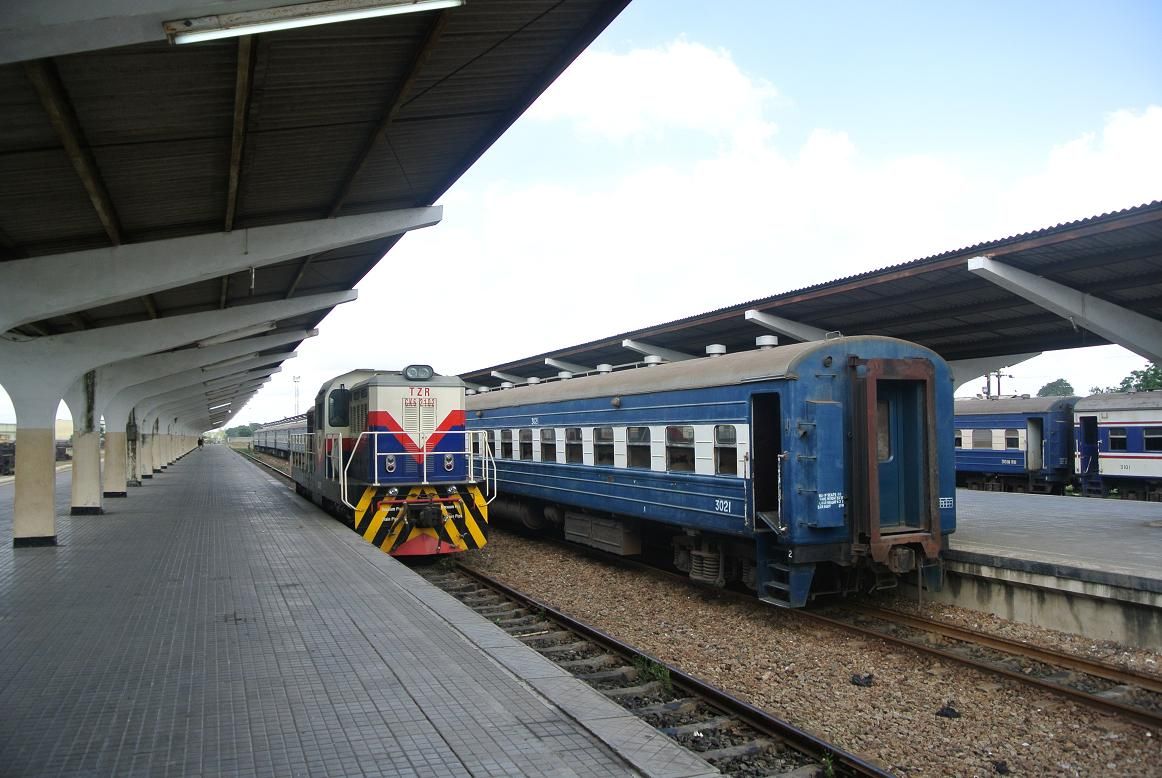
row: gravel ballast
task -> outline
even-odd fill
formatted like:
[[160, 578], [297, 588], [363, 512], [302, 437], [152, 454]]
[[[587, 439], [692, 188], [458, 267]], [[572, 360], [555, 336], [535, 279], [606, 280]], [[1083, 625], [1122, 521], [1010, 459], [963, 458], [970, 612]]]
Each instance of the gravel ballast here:
[[[685, 585], [596, 561], [550, 544], [493, 529], [487, 548], [462, 558], [473, 567], [821, 737], [903, 776], [1055, 775], [1162, 776], [1162, 749], [1158, 733], [1012, 681], [877, 640], [815, 625], [791, 611], [719, 597], [713, 590]], [[941, 604], [896, 603], [934, 618], [1148, 671], [1162, 669], [1161, 655], [1005, 621], [996, 617]]]

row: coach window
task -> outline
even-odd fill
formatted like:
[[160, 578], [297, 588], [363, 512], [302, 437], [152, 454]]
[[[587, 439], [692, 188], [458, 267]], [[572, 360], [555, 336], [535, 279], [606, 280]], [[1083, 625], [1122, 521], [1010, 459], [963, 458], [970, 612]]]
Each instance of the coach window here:
[[993, 449], [992, 429], [972, 429], [972, 449]]
[[519, 431], [519, 452], [521, 460], [531, 460], [533, 457], [533, 437], [531, 429], [526, 428]]
[[1110, 427], [1108, 431], [1109, 437], [1109, 451], [1123, 451], [1127, 450], [1127, 437], [1126, 428], [1120, 427]]
[[715, 473], [722, 475], [737, 475], [737, 457], [736, 448], [737, 444], [736, 429], [733, 425], [716, 425], [714, 431], [715, 463]]
[[1019, 449], [1020, 447], [1018, 430], [1014, 429], [1005, 429], [1005, 449]]
[[692, 426], [668, 426], [666, 430], [666, 462], [668, 471], [691, 472], [695, 469], [694, 460], [694, 431]]
[[1162, 427], [1146, 427], [1143, 429], [1144, 441], [1144, 450], [1155, 452], [1162, 451]]
[[565, 429], [565, 450], [567, 463], [582, 464], [583, 460], [582, 429], [577, 427], [573, 427]]
[[594, 429], [594, 456], [596, 465], [614, 466], [614, 439], [612, 427], [598, 427]]
[[878, 400], [877, 405], [877, 461], [886, 462], [892, 459], [891, 412], [890, 403], [886, 400]]
[[513, 458], [512, 429], [503, 429], [501, 432], [501, 458], [509, 459]]
[[548, 428], [540, 428], [541, 461], [556, 462], [556, 433], [554, 429]]
[[627, 466], [633, 468], [642, 468], [647, 469], [651, 467], [650, 444], [650, 427], [634, 427], [627, 427]]
[[489, 453], [495, 456], [497, 451], [496, 447], [495, 432], [494, 430], [486, 430], [487, 444], [489, 451]]
[[954, 431], [955, 435], [954, 440], [954, 448], [959, 449], [963, 447], [963, 442], [962, 435], [961, 431], [958, 429]]

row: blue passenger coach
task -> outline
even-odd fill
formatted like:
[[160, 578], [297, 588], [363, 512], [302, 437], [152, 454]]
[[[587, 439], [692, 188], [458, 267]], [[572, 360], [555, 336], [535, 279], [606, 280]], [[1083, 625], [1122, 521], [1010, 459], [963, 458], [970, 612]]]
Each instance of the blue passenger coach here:
[[1078, 397], [1014, 397], [990, 399], [959, 399], [955, 401], [956, 465], [958, 485], [984, 491], [1031, 492], [1062, 494], [1073, 477], [1073, 409]]
[[754, 589], [763, 600], [800, 607], [813, 595], [895, 585], [897, 574], [922, 575], [930, 589], [940, 586], [940, 553], [955, 524], [951, 376], [945, 361], [919, 345], [883, 337], [848, 337], [608, 372], [484, 393], [468, 398], [467, 427], [484, 431], [497, 462], [498, 496], [492, 513], [516, 517], [531, 527], [555, 526], [569, 540], [625, 555], [664, 552], [691, 578], [720, 586], [736, 580]]

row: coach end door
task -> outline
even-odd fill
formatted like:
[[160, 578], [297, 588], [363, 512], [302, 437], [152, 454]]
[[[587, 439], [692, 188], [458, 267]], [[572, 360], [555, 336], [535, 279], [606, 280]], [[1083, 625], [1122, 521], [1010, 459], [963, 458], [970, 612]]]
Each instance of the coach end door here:
[[912, 542], [904, 535], [913, 534], [916, 542], [935, 553], [939, 549], [938, 476], [936, 453], [934, 375], [932, 365], [925, 360], [851, 359], [853, 389], [851, 494], [852, 498], [853, 543], [858, 547], [866, 547], [877, 561], [885, 561], [891, 543]]

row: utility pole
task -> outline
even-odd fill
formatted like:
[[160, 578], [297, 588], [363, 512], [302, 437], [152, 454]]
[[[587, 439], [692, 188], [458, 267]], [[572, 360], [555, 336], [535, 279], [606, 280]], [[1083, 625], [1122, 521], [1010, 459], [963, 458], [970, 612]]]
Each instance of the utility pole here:
[[292, 379], [294, 386], [294, 414], [299, 415], [299, 387], [301, 376], [293, 376]]
[[997, 387], [996, 396], [1002, 396], [1001, 383], [1001, 378], [1013, 378], [1012, 374], [1003, 374], [999, 369], [986, 374], [986, 385], [984, 388], [986, 398], [992, 398], [992, 378], [996, 377]]

